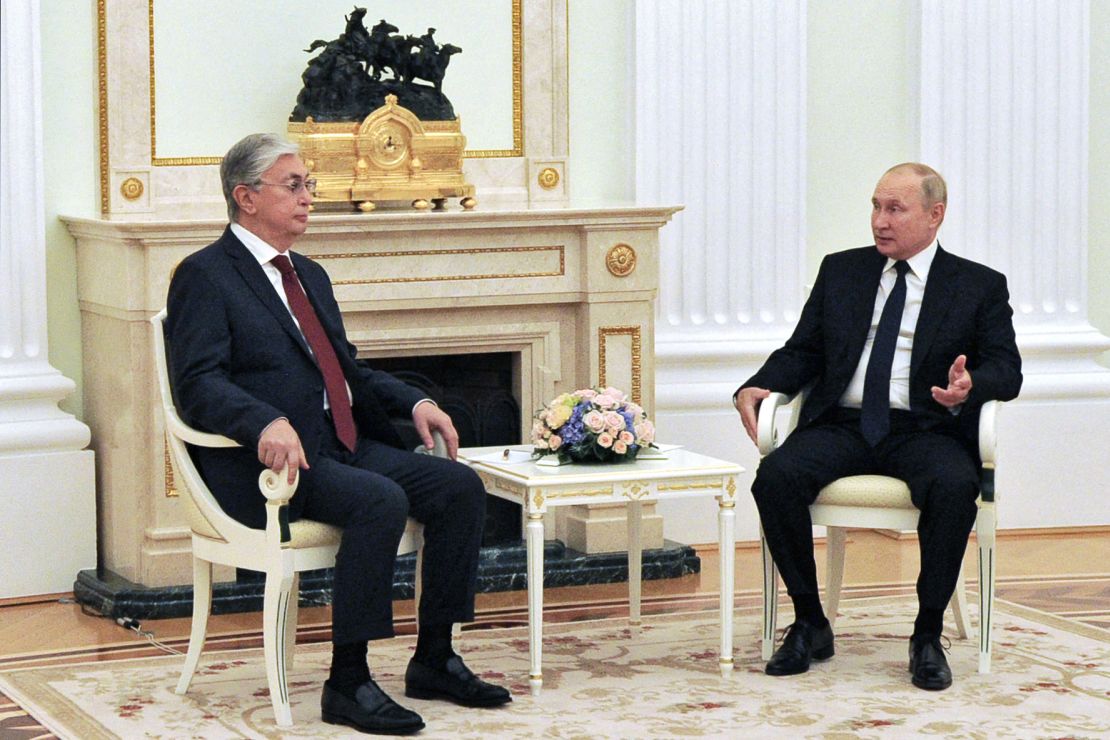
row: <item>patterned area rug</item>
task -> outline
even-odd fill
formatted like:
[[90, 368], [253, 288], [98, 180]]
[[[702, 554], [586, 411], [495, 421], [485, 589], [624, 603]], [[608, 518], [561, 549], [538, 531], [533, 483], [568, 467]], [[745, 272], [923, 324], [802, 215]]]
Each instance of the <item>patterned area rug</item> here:
[[[736, 672], [726, 680], [717, 673], [717, 617], [701, 613], [651, 618], [637, 631], [616, 620], [551, 625], [545, 630], [544, 691], [534, 698], [527, 691], [528, 645], [524, 628], [468, 631], [459, 643], [469, 665], [487, 679], [511, 686], [515, 701], [506, 708], [481, 711], [403, 698], [403, 673], [414, 642], [408, 637], [371, 645], [371, 661], [377, 679], [389, 693], [423, 715], [428, 725], [421, 738], [547, 737], [551, 738], [788, 737], [852, 738], [932, 735], [946, 737], [1107, 737], [1110, 717], [1110, 632], [1001, 602], [997, 608], [993, 673], [979, 676], [975, 642], [953, 639], [949, 658], [956, 680], [950, 691], [931, 693], [912, 688], [907, 671], [907, 636], [915, 611], [905, 598], [849, 601], [837, 622], [836, 657], [801, 676], [774, 678], [763, 675], [758, 643], [758, 615], [749, 611], [736, 614]], [[0, 674], [0, 688], [62, 738], [295, 737], [350, 737], [350, 731], [321, 723], [318, 698], [331, 653], [327, 644], [299, 646], [291, 683], [295, 728], [281, 732], [274, 726], [259, 649], [206, 653], [188, 696], [172, 693], [182, 659], [176, 656], [21, 670]]]

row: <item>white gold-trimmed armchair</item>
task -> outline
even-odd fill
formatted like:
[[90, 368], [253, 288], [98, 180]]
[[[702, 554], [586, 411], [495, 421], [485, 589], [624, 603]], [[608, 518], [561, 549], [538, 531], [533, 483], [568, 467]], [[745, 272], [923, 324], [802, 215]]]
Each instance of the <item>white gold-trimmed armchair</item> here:
[[[847, 527], [904, 530], [916, 530], [920, 511], [912, 504], [908, 486], [899, 479], [875, 474], [841, 478], [824, 487], [809, 509], [813, 524], [827, 526], [826, 611], [830, 622], [835, 624], [843, 579]], [[995, 579], [996, 504], [994, 478], [996, 455], [996, 419], [1000, 402], [990, 401], [982, 406], [979, 424], [979, 449], [982, 462], [977, 516], [975, 525], [979, 565], [980, 622], [978, 671], [989, 674], [991, 658], [991, 633]], [[792, 397], [779, 393], [773, 393], [761, 402], [758, 417], [758, 446], [761, 457], [769, 454], [781, 444], [796, 425], [805, 393]], [[762, 654], [764, 660], [769, 660], [773, 652], [777, 615], [777, 572], [765, 539], [761, 533], [764, 596]], [[970, 629], [962, 568], [951, 604], [958, 636], [967, 639]]]
[[[259, 476], [259, 487], [266, 500], [266, 529], [252, 529], [231, 518], [221, 508], [196, 469], [185, 444], [207, 447], [238, 447], [237, 443], [223, 436], [201, 432], [185, 424], [178, 415], [171, 393], [163, 329], [166, 313], [164, 309], [151, 319], [154, 355], [167, 441], [177, 484], [191, 531], [193, 562], [193, 612], [189, 648], [175, 693], [187, 693], [203, 648], [212, 601], [212, 565], [219, 564], [265, 573], [262, 630], [267, 679], [276, 722], [280, 727], [293, 725], [285, 674], [292, 668], [297, 625], [299, 572], [333, 566], [340, 541], [340, 528], [305, 519], [289, 522], [287, 504], [296, 491], [297, 481], [288, 485], [286, 474], [266, 470]], [[417, 551], [416, 573], [416, 601], [419, 605], [423, 527], [410, 517], [399, 552]], [[443, 448], [441, 439], [437, 439], [437, 451]]]

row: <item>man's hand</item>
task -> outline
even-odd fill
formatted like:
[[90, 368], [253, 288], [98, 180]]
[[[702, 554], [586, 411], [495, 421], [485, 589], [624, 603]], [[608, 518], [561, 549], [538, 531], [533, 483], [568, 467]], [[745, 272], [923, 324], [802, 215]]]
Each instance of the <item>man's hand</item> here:
[[429, 402], [421, 402], [413, 409], [413, 419], [415, 427], [426, 449], [430, 450], [434, 448], [433, 432], [438, 431], [442, 436], [446, 445], [449, 458], [453, 460], [457, 460], [458, 440], [458, 435], [449, 416], [433, 403]]
[[288, 481], [291, 485], [296, 477], [298, 469], [308, 470], [309, 466], [298, 435], [287, 419], [279, 418], [273, 422], [263, 431], [258, 444], [258, 458], [268, 468], [277, 473], [288, 466]]
[[758, 445], [758, 408], [762, 400], [768, 397], [772, 391], [763, 388], [750, 387], [742, 389], [736, 396], [735, 406], [739, 413], [745, 430], [752, 441]]
[[960, 405], [966, 400], [972, 387], [972, 378], [966, 367], [967, 356], [961, 354], [956, 358], [948, 372], [948, 387], [943, 389], [937, 386], [931, 388], [932, 397], [940, 404], [948, 408], [952, 408]]

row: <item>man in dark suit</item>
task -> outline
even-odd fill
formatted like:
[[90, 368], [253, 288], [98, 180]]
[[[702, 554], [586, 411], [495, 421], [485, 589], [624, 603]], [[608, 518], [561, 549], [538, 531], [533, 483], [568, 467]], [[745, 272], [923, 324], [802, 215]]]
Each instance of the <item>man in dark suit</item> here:
[[812, 385], [794, 432], [760, 464], [752, 489], [770, 550], [794, 604], [795, 620], [765, 670], [770, 675], [792, 675], [808, 670], [811, 660], [833, 656], [833, 633], [819, 601], [809, 506], [823, 487], [839, 477], [880, 473], [905, 480], [920, 514], [918, 529], [922, 564], [917, 584], [919, 609], [910, 643], [910, 669], [915, 686], [938, 691], [951, 685], [951, 673], [940, 643], [944, 610], [953, 594], [976, 509], [978, 486], [977, 419], [981, 404], [990, 399], [1007, 400], [1016, 397], [1023, 380], [1004, 275], [943, 250], [935, 237], [946, 212], [946, 187], [942, 176], [923, 164], [905, 163], [885, 172], [873, 194], [871, 223], [876, 245], [826, 255], [793, 335], [732, 397], [747, 434], [756, 441], [758, 404], [773, 391], [792, 394]]
[[[369, 732], [408, 734], [425, 726], [420, 716], [396, 704], [372, 681], [367, 664], [367, 641], [393, 635], [391, 592], [395, 555], [409, 515], [425, 524], [425, 545], [417, 648], [406, 674], [406, 696], [443, 699], [467, 706], [496, 706], [512, 700], [506, 689], [480, 681], [451, 649], [452, 623], [472, 620], [478, 555], [487, 493], [472, 470], [454, 461], [459, 438], [449, 417], [417, 390], [356, 360], [356, 349], [347, 340], [329, 278], [318, 264], [289, 250], [306, 229], [314, 185], [294, 145], [274, 135], [256, 133], [234, 145], [223, 160], [220, 171], [230, 224], [218, 241], [182, 260], [170, 284], [166, 328], [176, 404], [188, 424], [237, 440], [241, 449], [193, 449], [200, 472], [227, 513], [249, 526], [264, 527], [264, 499], [256, 484], [263, 467], [301, 477], [290, 507], [291, 519], [303, 517], [344, 528], [333, 574], [333, 665], [322, 695], [323, 719]], [[443, 435], [451, 460], [405, 452], [389, 421], [389, 415], [410, 415], [427, 448], [432, 446], [434, 431]]]

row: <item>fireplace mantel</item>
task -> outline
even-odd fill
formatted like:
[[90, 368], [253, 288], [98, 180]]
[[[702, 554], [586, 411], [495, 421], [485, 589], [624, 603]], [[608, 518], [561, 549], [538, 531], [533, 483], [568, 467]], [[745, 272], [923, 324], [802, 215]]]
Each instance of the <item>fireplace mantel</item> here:
[[[322, 263], [331, 275], [350, 339], [364, 357], [507, 351], [519, 358], [517, 385], [524, 429], [529, 429], [531, 412], [558, 392], [603, 383], [628, 390], [651, 413], [654, 406], [654, 302], [658, 284], [658, 232], [680, 207], [633, 204], [569, 203], [429, 212], [315, 213], [296, 250]], [[190, 583], [189, 540], [164, 445], [150, 354], [149, 318], [164, 306], [170, 274], [181, 258], [215, 240], [227, 222], [218, 211], [207, 210], [173, 220], [143, 216], [63, 219], [77, 242], [78, 292], [82, 323], [85, 411], [97, 457], [99, 566], [145, 587]], [[572, 548], [586, 552], [620, 549], [624, 521], [584, 507], [556, 524], [556, 534]], [[662, 543], [661, 519], [644, 532]]]

